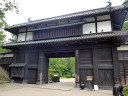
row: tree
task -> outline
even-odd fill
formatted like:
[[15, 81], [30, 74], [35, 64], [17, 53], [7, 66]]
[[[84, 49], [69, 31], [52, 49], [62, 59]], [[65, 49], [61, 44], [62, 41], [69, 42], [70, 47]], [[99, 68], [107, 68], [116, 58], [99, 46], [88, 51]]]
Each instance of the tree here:
[[[15, 11], [18, 15], [19, 10], [17, 5], [19, 5], [14, 1], [16, 0], [12, 1], [8, 1], [4, 0], [3, 1], [1, 0], [0, 3], [0, 46], [5, 42], [6, 36], [3, 31], [5, 27], [9, 28], [9, 27], [5, 20], [4, 20], [6, 16], [5, 15], [6, 12], [11, 11]], [[6, 50], [1, 48], [0, 49], [0, 53], [5, 52], [6, 52]]]
[[126, 4], [128, 4], [128, 0], [125, 0], [123, 3], [123, 5]]
[[69, 75], [71, 77], [72, 74], [75, 73], [75, 58], [50, 58], [49, 65], [49, 76], [51, 76], [55, 73], [59, 73], [62, 77], [63, 76], [66, 75], [64, 76]]

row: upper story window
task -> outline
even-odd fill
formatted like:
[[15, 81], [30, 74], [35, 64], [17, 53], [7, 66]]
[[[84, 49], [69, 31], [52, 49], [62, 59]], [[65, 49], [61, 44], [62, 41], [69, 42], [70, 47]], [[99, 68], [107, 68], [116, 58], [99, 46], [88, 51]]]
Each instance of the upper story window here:
[[84, 24], [83, 27], [83, 34], [87, 34], [96, 33], [96, 30], [95, 23], [87, 23], [89, 24]]
[[18, 35], [18, 40], [16, 41], [25, 41], [25, 37], [26, 33], [21, 33], [19, 34]]
[[27, 35], [26, 40], [28, 41], [29, 40], [33, 40], [33, 32], [27, 32]]
[[84, 19], [86, 23], [87, 24], [83, 24], [83, 34], [99, 33], [102, 32], [108, 32], [112, 31], [111, 20], [110, 15], [103, 15], [101, 16], [97, 16], [97, 17], [96, 21], [97, 20], [96, 22], [94, 17], [86, 18]]
[[19, 31], [18, 37], [17, 41], [19, 42], [20, 41], [25, 41], [26, 32], [26, 28], [20, 28]]
[[112, 21], [105, 21], [101, 22], [97, 22], [97, 31], [100, 32], [108, 32], [112, 31], [111, 22]]
[[27, 32], [26, 28], [20, 28], [19, 31], [18, 37], [17, 41], [19, 42], [22, 41], [26, 41], [33, 40], [33, 32]]

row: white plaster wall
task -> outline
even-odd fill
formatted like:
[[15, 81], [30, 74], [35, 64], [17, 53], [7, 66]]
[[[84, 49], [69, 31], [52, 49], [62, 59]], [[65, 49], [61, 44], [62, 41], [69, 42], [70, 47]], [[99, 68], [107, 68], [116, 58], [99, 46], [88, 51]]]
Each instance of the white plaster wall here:
[[122, 45], [119, 47], [117, 47], [117, 50], [128, 50], [128, 45]]
[[97, 20], [99, 21], [100, 20], [105, 20], [110, 19], [110, 15], [105, 15], [101, 16], [97, 16]]
[[26, 40], [33, 40], [33, 32], [27, 32], [27, 36]]
[[95, 21], [95, 18], [93, 17], [89, 17], [91, 18], [86, 18], [84, 19], [86, 23], [87, 22], [91, 22]]
[[101, 22], [97, 22], [97, 28], [98, 32], [108, 32], [112, 31], [111, 25], [111, 21], [103, 21]]
[[[95, 23], [90, 23], [88, 24], [84, 24], [83, 27], [83, 34], [86, 34], [96, 33]], [[91, 33], [90, 32], [91, 30]]]
[[13, 54], [5, 54], [4, 57], [13, 57]]
[[26, 33], [22, 33], [18, 34], [18, 41], [25, 41], [25, 37]]

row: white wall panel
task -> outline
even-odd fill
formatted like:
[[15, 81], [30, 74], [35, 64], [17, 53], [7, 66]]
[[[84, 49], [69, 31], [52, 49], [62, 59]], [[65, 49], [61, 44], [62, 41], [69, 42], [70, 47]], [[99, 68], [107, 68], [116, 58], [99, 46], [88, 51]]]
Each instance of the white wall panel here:
[[25, 41], [25, 37], [26, 33], [22, 33], [18, 34], [18, 41]]
[[33, 40], [33, 32], [27, 32], [27, 36], [26, 40]]
[[98, 16], [97, 18], [98, 22], [100, 20], [106, 20], [110, 19], [110, 15], [105, 15], [101, 16]]
[[108, 32], [112, 31], [111, 25], [111, 21], [103, 21], [101, 22], [97, 22], [97, 28], [98, 32]]
[[117, 47], [117, 50], [128, 50], [128, 45], [122, 45], [119, 47]]
[[89, 24], [84, 24], [83, 27], [83, 34], [85, 34], [96, 33], [95, 23], [87, 23]]

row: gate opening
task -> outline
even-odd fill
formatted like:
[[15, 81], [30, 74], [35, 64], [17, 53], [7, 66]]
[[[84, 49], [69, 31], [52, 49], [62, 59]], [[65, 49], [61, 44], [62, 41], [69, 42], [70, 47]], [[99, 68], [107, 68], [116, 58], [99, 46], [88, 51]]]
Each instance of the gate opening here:
[[[49, 83], [54, 82], [63, 82], [62, 78], [63, 79], [70, 79], [70, 78], [74, 79], [73, 81], [75, 82], [75, 61], [75, 57], [72, 57], [68, 58], [49, 58], [49, 72], [48, 70]], [[70, 80], [69, 81], [70, 83]]]

